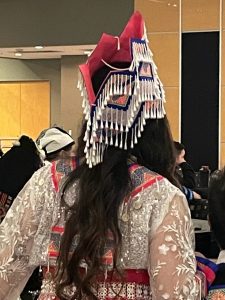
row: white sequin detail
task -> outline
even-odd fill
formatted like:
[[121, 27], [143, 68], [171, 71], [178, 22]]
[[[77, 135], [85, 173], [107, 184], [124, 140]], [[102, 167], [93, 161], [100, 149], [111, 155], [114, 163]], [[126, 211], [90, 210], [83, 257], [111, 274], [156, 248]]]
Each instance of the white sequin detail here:
[[[194, 253], [192, 245], [193, 237], [193, 231], [189, 212], [186, 200], [180, 191], [169, 183], [165, 178], [141, 191], [125, 204], [121, 205], [119, 213], [119, 224], [122, 235], [122, 245], [117, 264], [118, 268], [125, 269], [147, 269], [150, 276], [150, 285], [144, 287], [134, 283], [126, 284], [126, 291], [122, 288], [122, 294], [126, 293], [127, 299], [148, 299], [193, 300], [197, 299], [198, 291], [195, 280], [195, 273], [196, 269]], [[36, 266], [47, 264], [47, 250], [50, 240], [51, 227], [57, 223], [64, 224], [64, 213], [60, 206], [60, 196], [56, 197], [51, 174], [51, 165], [47, 165], [36, 172], [17, 197], [0, 227], [0, 300], [15, 300], [21, 292], [27, 280]], [[77, 190], [76, 182], [66, 194], [65, 199], [70, 205], [76, 200]], [[98, 286], [99, 299], [105, 299], [106, 292], [105, 288], [106, 282]], [[112, 290], [107, 290], [111, 298], [116, 294]], [[117, 290], [121, 287], [120, 283], [116, 283], [113, 287]], [[152, 173], [144, 168], [145, 173]], [[122, 218], [123, 214], [127, 217]]]

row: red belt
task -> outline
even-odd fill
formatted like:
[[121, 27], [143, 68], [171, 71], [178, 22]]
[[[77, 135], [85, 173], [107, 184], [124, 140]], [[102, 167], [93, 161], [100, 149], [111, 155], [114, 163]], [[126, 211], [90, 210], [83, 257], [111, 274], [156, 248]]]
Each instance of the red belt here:
[[96, 280], [96, 284], [98, 282], [116, 282], [133, 283], [147, 285], [149, 285], [149, 276], [147, 270], [143, 269], [124, 269], [126, 270], [122, 270], [120, 274], [119, 274], [114, 271], [108, 271], [106, 276], [102, 273], [103, 274], [97, 276]]
[[[96, 279], [96, 283], [99, 282], [116, 282], [133, 283], [140, 284], [149, 285], [149, 275], [146, 269], [126, 269], [125, 270], [121, 270], [121, 273], [119, 274], [114, 271], [108, 271], [107, 273], [107, 277], [103, 272], [99, 275], [98, 275]], [[50, 271], [53, 275], [56, 267], [50, 267]], [[44, 276], [46, 272], [47, 271], [45, 267], [43, 269]], [[85, 272], [85, 268], [81, 268], [81, 273]]]

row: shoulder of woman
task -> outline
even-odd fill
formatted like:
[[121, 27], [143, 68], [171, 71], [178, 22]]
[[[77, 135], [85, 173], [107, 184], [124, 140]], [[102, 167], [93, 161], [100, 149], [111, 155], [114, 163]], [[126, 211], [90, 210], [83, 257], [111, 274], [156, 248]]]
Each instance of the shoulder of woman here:
[[149, 174], [145, 172], [145, 180], [150, 175], [149, 179], [145, 181], [142, 185], [136, 188], [133, 192], [134, 199], [140, 198], [144, 206], [149, 207], [149, 211], [156, 210], [160, 216], [162, 211], [167, 212], [169, 208], [172, 201], [178, 205], [180, 204], [187, 206], [186, 200], [183, 194], [177, 187], [172, 184], [164, 177], [155, 173], [150, 172]]
[[50, 163], [49, 165], [49, 163], [45, 165], [40, 168], [36, 171], [35, 171], [30, 180], [35, 182], [38, 183], [38, 181], [42, 178], [44, 180], [49, 179], [47, 178], [51, 178], [51, 168], [52, 164]]
[[149, 191], [153, 190], [154, 191], [160, 193], [164, 193], [169, 195], [177, 193], [179, 195], [183, 195], [183, 193], [175, 186], [171, 183], [166, 178], [159, 174], [150, 170], [145, 167], [136, 165], [131, 168], [130, 169], [131, 179], [133, 184], [134, 190], [138, 188], [139, 187], [141, 187], [141, 192], [145, 189], [150, 188]]
[[18, 196], [21, 198], [25, 198], [23, 197], [29, 198], [35, 207], [42, 205], [44, 201], [53, 196], [53, 186], [51, 172], [51, 165], [46, 165], [36, 171], [29, 180], [21, 191]]

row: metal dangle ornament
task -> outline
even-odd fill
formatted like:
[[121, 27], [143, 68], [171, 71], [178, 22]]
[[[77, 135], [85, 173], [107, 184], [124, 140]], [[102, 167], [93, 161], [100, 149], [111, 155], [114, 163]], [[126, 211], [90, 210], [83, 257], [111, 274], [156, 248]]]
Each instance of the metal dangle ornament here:
[[44, 278], [42, 283], [40, 295], [39, 294], [38, 300], [56, 300], [57, 298], [56, 294], [55, 293], [55, 285], [53, 277], [53, 275], [50, 270], [50, 265], [49, 261], [50, 259], [48, 256], [48, 264], [46, 273], [44, 274]]

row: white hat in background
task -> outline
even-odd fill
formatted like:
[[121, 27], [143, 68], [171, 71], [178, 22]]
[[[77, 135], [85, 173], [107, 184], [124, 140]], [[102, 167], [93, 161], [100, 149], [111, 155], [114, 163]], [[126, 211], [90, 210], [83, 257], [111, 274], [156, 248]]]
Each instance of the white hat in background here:
[[74, 140], [72, 138], [69, 134], [65, 133], [60, 130], [56, 128], [51, 128], [47, 130], [46, 130], [44, 134], [39, 140], [39, 147], [44, 150], [45, 150], [46, 154], [54, 153], [54, 152], [58, 151], [71, 144], [71, 145], [74, 144]]

